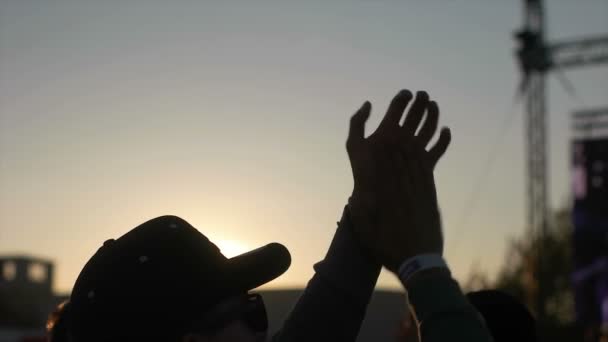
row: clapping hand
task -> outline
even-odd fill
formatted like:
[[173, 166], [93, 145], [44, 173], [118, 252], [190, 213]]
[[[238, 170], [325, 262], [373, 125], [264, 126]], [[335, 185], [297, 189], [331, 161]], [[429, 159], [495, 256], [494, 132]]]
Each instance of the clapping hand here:
[[434, 167], [445, 152], [451, 140], [451, 134], [447, 128], [443, 128], [436, 143], [426, 149], [437, 130], [439, 108], [436, 102], [430, 100], [426, 92], [418, 92], [402, 124], [400, 123], [402, 116], [413, 96], [408, 90], [402, 90], [393, 99], [384, 117], [376, 131], [366, 138], [364, 134], [365, 123], [371, 114], [371, 104], [367, 102], [352, 116], [347, 143], [347, 149], [353, 173], [354, 187], [349, 203], [350, 214], [357, 237], [389, 270], [396, 271], [401, 263], [408, 258], [423, 253], [443, 253], [443, 239], [441, 231], [441, 223], [433, 174]]

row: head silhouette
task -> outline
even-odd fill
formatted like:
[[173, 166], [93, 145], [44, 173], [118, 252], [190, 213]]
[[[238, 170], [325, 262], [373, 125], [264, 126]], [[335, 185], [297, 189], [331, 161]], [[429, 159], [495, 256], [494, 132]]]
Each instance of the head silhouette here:
[[249, 294], [251, 290], [274, 279], [286, 271], [290, 263], [290, 254], [284, 246], [273, 243], [232, 258], [226, 258], [214, 244], [187, 222], [177, 216], [162, 216], [144, 223], [116, 239], [107, 240], [85, 265], [77, 279], [70, 298], [68, 329], [75, 342], [120, 341], [185, 341], [189, 342], [208, 341], [257, 341], [266, 334], [267, 327], [266, 313], [260, 296]]
[[468, 299], [478, 311], [483, 318], [488, 329], [496, 342], [516, 341], [521, 342], [537, 342], [535, 320], [527, 308], [515, 298], [501, 291], [495, 290], [482, 290], [480, 291], [471, 292], [466, 295]]

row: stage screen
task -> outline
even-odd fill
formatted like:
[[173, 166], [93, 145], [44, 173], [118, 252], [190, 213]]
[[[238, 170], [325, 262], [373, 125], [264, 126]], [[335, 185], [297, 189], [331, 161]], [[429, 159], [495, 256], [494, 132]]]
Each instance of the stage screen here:
[[573, 168], [572, 173], [573, 181], [574, 207], [576, 211], [582, 211], [591, 216], [600, 216], [608, 221], [608, 138], [601, 139], [577, 140], [573, 141]]
[[572, 216], [574, 227], [573, 241], [575, 269], [584, 269], [592, 265], [600, 258], [608, 255], [608, 137], [599, 139], [573, 140], [572, 151], [572, 183], [574, 202]]

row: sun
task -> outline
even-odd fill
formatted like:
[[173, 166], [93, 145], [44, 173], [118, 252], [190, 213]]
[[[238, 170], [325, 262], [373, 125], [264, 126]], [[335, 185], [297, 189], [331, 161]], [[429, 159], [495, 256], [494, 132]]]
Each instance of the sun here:
[[218, 239], [213, 241], [220, 249], [222, 254], [229, 258], [248, 252], [251, 249], [243, 243], [239, 241], [227, 239]]

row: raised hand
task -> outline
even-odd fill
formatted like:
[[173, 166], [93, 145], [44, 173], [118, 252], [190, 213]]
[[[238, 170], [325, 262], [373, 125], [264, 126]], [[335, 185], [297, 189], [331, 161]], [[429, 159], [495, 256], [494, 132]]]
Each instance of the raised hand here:
[[427, 146], [436, 132], [439, 115], [438, 103], [429, 100], [428, 94], [422, 91], [418, 93], [401, 126], [400, 122], [404, 111], [412, 99], [412, 93], [403, 89], [393, 99], [384, 117], [376, 131], [367, 138], [364, 135], [365, 124], [371, 112], [371, 104], [367, 102], [351, 117], [347, 148], [354, 179], [354, 188], [349, 203], [350, 212], [356, 234], [361, 242], [390, 270], [395, 271], [404, 260], [417, 254], [443, 252], [443, 241], [440, 218], [433, 175], [433, 171], [438, 161], [445, 152], [451, 140], [450, 131], [446, 128], [442, 129], [437, 142], [426, 151]]

